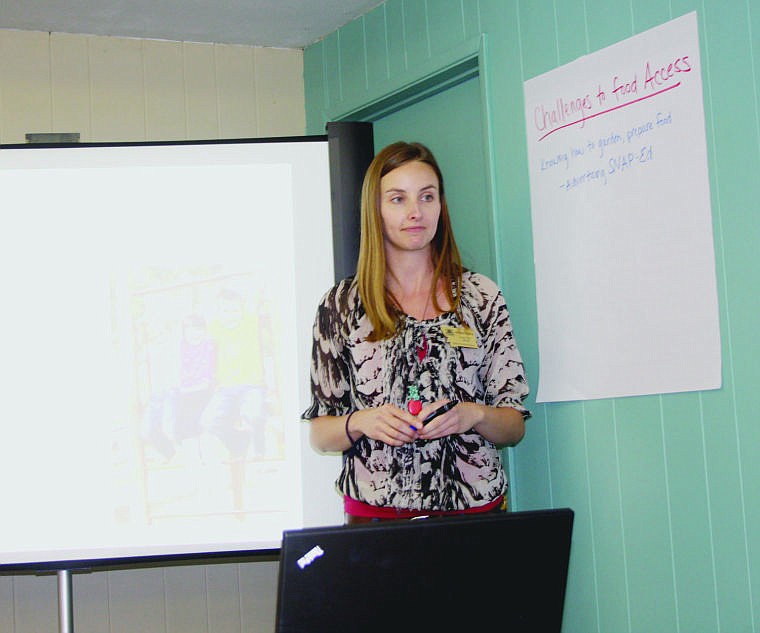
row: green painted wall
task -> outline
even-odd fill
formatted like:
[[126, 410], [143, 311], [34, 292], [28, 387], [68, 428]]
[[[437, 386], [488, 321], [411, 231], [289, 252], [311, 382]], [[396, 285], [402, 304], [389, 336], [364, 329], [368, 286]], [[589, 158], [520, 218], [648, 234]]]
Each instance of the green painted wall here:
[[723, 388], [715, 391], [542, 405], [528, 402], [533, 414], [525, 440], [511, 452], [515, 509], [569, 506], [577, 511], [564, 633], [760, 632], [760, 391], [757, 387], [760, 315], [760, 177], [760, 4], [759, 0], [390, 0], [304, 51], [304, 72], [308, 134], [323, 134], [325, 122], [347, 116], [387, 94], [402, 90], [411, 80], [441, 66], [485, 33], [488, 63], [481, 77], [487, 89], [497, 228], [493, 239], [500, 257], [501, 282], [510, 308], [534, 393], [538, 378], [537, 322], [523, 100], [524, 80], [694, 10], [698, 13], [723, 353]]

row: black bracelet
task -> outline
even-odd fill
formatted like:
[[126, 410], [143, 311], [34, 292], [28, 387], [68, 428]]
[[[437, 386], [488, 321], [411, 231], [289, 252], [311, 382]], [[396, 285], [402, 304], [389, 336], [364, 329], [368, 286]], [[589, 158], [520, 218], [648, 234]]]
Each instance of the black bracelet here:
[[349, 432], [348, 428], [349, 422], [351, 418], [356, 411], [354, 410], [349, 413], [346, 419], [345, 426], [345, 433], [350, 443], [350, 447], [344, 452], [348, 453], [353, 451], [355, 447], [356, 442], [359, 440], [354, 441]]

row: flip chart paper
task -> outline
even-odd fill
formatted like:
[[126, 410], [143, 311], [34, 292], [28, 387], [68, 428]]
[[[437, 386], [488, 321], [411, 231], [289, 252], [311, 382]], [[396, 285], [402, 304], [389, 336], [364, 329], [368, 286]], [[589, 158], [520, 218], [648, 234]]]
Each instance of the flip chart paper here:
[[537, 402], [562, 401], [713, 389], [721, 386], [721, 355], [697, 17], [693, 12], [524, 82], [536, 280], [540, 360]]

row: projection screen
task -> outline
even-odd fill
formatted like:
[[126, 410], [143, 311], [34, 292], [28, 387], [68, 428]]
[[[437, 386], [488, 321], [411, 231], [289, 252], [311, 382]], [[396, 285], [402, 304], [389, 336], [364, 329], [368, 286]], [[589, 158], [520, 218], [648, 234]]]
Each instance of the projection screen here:
[[318, 455], [308, 446], [307, 429], [299, 414], [307, 407], [312, 323], [319, 299], [333, 282], [328, 145], [323, 136], [291, 139], [46, 146], [0, 146], [0, 182], [3, 222], [0, 274], [3, 299], [1, 341], [4, 390], [0, 468], [3, 526], [0, 541], [0, 566], [35, 566], [53, 563], [278, 549], [283, 529], [342, 523], [342, 509], [333, 485], [340, 457]]

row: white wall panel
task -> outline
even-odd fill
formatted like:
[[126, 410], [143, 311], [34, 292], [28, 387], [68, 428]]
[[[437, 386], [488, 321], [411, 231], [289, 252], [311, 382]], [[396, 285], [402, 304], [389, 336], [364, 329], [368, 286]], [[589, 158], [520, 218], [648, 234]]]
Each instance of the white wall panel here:
[[54, 34], [50, 35], [51, 85], [51, 128], [47, 131], [64, 132], [79, 132], [82, 141], [92, 139], [91, 122], [91, 108], [89, 50], [87, 38], [65, 34]]
[[187, 138], [187, 127], [186, 106], [184, 98], [184, 68], [181, 43], [164, 41], [146, 40], [143, 45], [146, 135], [148, 139], [179, 140]]
[[0, 31], [0, 74], [2, 101], [2, 120], [3, 142], [20, 143], [25, 141], [24, 134], [28, 132], [45, 132], [50, 130], [51, 122], [51, 99], [49, 41], [47, 34], [41, 33], [26, 34], [22, 31]]
[[92, 140], [131, 141], [146, 140], [146, 117], [142, 41], [135, 39], [125, 39], [101, 37], [92, 37], [89, 42], [90, 88], [92, 103]]
[[215, 46], [210, 44], [183, 44], [183, 56], [184, 100], [186, 105], [187, 127], [189, 137], [197, 139], [211, 139], [220, 137], [220, 119], [216, 63]]
[[254, 51], [257, 118], [259, 128], [268, 130], [267, 136], [290, 136], [293, 123], [297, 122], [301, 129], [305, 128], [304, 101], [304, 90], [303, 81], [288, 81], [289, 78], [302, 76], [302, 59], [293, 55], [291, 51], [286, 49], [256, 48]]
[[238, 138], [248, 136], [259, 136], [256, 108], [256, 92], [254, 84], [253, 48], [234, 45], [216, 45], [215, 50], [218, 97], [220, 114], [220, 138]]

